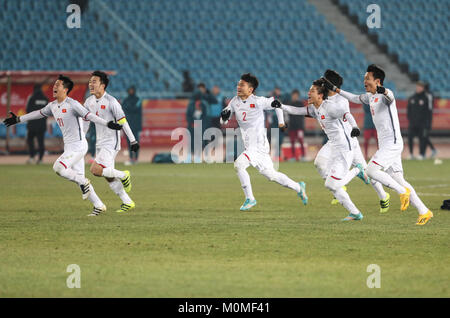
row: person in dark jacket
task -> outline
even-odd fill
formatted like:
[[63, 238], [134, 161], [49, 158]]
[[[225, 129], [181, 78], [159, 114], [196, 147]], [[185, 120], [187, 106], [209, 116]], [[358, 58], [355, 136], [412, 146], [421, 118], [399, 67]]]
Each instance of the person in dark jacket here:
[[425, 136], [427, 127], [428, 127], [431, 120], [431, 114], [430, 110], [432, 107], [430, 99], [425, 90], [425, 84], [422, 82], [417, 82], [416, 87], [416, 93], [409, 98], [407, 108], [407, 115], [409, 122], [408, 143], [409, 141], [410, 158], [415, 159], [413, 152], [414, 141], [414, 137], [419, 137], [419, 159], [424, 159], [425, 157], [426, 140]]
[[[27, 141], [29, 149], [29, 158], [26, 163], [33, 163], [35, 155], [34, 139], [36, 138], [38, 143], [38, 149], [39, 157], [35, 162], [37, 164], [41, 163], [45, 151], [44, 142], [44, 137], [46, 130], [46, 118], [44, 118], [32, 121], [27, 121]], [[42, 91], [41, 85], [38, 84], [34, 86], [34, 90], [31, 96], [29, 97], [26, 108], [26, 112], [29, 113], [41, 109], [47, 105], [49, 101]]]
[[[142, 102], [136, 94], [136, 89], [133, 85], [128, 90], [128, 96], [123, 100], [122, 105], [123, 110], [126, 115], [127, 121], [138, 143], [140, 138], [140, 133], [142, 129]], [[127, 137], [128, 148], [129, 150], [129, 156], [130, 160], [124, 163], [127, 165], [134, 164], [138, 162], [139, 151], [130, 151], [130, 143]]]
[[[305, 160], [306, 152], [304, 145], [304, 116], [294, 115], [288, 114], [288, 131], [291, 145], [292, 153], [292, 159], [299, 160], [298, 156], [296, 155], [295, 148], [295, 142], [298, 141], [300, 145], [301, 149], [301, 157], [302, 161]], [[291, 97], [287, 104], [292, 106], [301, 107], [305, 107], [304, 102], [300, 98], [300, 92], [296, 89], [291, 92]]]
[[429, 102], [428, 107], [429, 105], [429, 119], [425, 128], [424, 134], [425, 142], [425, 146], [424, 155], [426, 152], [426, 148], [429, 146], [431, 149], [431, 158], [435, 158], [437, 151], [433, 144], [432, 144], [429, 135], [430, 137], [430, 132], [432, 128], [433, 109], [434, 107], [434, 98], [432, 94], [429, 89], [429, 84], [425, 85], [425, 92], [428, 98]]

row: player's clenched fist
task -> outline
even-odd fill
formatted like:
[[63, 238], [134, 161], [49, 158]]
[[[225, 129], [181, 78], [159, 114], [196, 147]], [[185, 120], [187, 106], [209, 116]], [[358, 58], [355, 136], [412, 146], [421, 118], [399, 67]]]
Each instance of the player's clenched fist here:
[[107, 123], [107, 127], [114, 130], [120, 130], [122, 129], [122, 125], [119, 124], [112, 121], [110, 121]]
[[275, 99], [273, 102], [272, 100], [271, 107], [276, 108], [281, 108], [281, 104], [279, 100]]

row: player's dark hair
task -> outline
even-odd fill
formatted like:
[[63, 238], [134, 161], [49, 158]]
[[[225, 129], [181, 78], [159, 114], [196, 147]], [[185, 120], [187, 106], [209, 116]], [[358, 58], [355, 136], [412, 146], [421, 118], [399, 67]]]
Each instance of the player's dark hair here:
[[250, 73], [246, 73], [241, 76], [241, 80], [242, 80], [250, 84], [251, 87], [253, 87], [253, 92], [256, 91], [257, 87], [258, 87], [259, 83], [258, 79], [256, 77]]
[[292, 89], [291, 95], [296, 94], [300, 95], [300, 93], [298, 89], [294, 89], [293, 91]]
[[378, 79], [380, 80], [380, 84], [383, 85], [384, 80], [385, 76], [385, 72], [375, 64], [370, 64], [372, 65], [369, 65], [366, 72], [372, 72], [374, 79]]
[[327, 99], [328, 95], [328, 90], [325, 86], [325, 82], [324, 79], [317, 79], [319, 80], [315, 80], [312, 85], [317, 87], [318, 93], [323, 95], [323, 100]]
[[58, 76], [58, 80], [61, 80], [63, 84], [64, 88], [66, 88], [68, 89], [67, 94], [68, 95], [73, 88], [74, 84], [72, 80], [68, 77], [61, 74]]
[[340, 88], [343, 83], [343, 79], [341, 75], [337, 72], [335, 70], [327, 69], [324, 73], [324, 77], [329, 81], [335, 86], [339, 88]]
[[97, 70], [92, 73], [91, 76], [96, 76], [100, 78], [100, 82], [105, 85], [105, 89], [106, 89], [109, 83], [109, 79], [107, 74], [104, 72]]

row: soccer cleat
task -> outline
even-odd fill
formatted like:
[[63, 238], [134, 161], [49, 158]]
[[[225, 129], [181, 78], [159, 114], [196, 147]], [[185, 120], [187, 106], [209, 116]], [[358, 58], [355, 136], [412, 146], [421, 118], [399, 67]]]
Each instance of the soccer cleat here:
[[362, 220], [363, 218], [363, 217], [362, 213], [357, 214], [357, 215], [351, 213], [345, 218], [341, 220], [344, 221], [349, 221], [353, 220], [357, 221], [358, 220]]
[[386, 198], [384, 200], [380, 200], [380, 213], [384, 213], [388, 212], [390, 205], [390, 194], [388, 193], [385, 194], [387, 195]]
[[423, 214], [424, 215], [419, 215], [416, 225], [424, 225], [433, 217], [433, 213], [429, 210], [428, 209], [427, 213]]
[[126, 192], [130, 192], [131, 190], [131, 179], [130, 172], [127, 170], [124, 171], [124, 172], [126, 175], [121, 181], [124, 187], [124, 189]]
[[370, 178], [365, 171], [361, 164], [357, 164], [356, 167], [359, 171], [360, 172], [356, 175], [366, 184], [369, 184], [370, 182]]
[[82, 199], [85, 200], [89, 197], [90, 191], [90, 180], [88, 179], [87, 178], [85, 184], [81, 185], [80, 184], [80, 188], [82, 192]]
[[406, 188], [406, 193], [402, 194], [400, 194], [400, 200], [401, 204], [400, 209], [401, 211], [405, 211], [408, 207], [410, 203], [410, 196], [411, 190], [408, 188]]
[[[339, 201], [334, 197], [331, 202], [332, 205], [335, 205], [339, 203]], [[342, 186], [342, 189], [345, 191], [347, 191], [347, 187], [346, 186]]]
[[301, 199], [304, 205], [307, 205], [308, 201], [308, 198], [306, 192], [306, 186], [305, 182], [301, 181], [300, 183], [299, 181], [300, 188], [300, 192], [297, 193], [298, 195]]
[[257, 204], [257, 201], [255, 200], [251, 200], [247, 198], [244, 203], [240, 208], [241, 211], [247, 211]]
[[92, 212], [87, 216], [98, 216], [100, 213], [105, 212], [106, 212], [106, 207], [104, 204], [103, 206], [99, 208], [95, 207], [94, 207]]
[[116, 212], [120, 213], [124, 213], [129, 211], [135, 208], [135, 204], [133, 201], [129, 204], [122, 203], [120, 209], [116, 210]]

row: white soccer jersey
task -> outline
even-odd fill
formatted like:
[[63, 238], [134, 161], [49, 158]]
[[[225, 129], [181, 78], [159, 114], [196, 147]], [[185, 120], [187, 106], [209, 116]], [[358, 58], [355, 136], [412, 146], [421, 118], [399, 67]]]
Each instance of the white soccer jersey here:
[[[86, 99], [84, 106], [91, 112], [108, 122], [110, 121], [117, 122], [125, 117], [122, 107], [117, 99], [105, 92], [103, 96], [99, 99], [92, 95]], [[104, 147], [108, 147], [116, 150], [120, 150], [120, 131], [108, 129], [108, 127], [96, 124], [96, 146], [99, 148]]]
[[[240, 97], [236, 96], [230, 101], [227, 107], [233, 114], [234, 112], [240, 128], [245, 150], [256, 151], [267, 153], [271, 152], [266, 132], [264, 110], [273, 110], [271, 104], [274, 99], [273, 97], [268, 98], [264, 97], [256, 96], [252, 94], [244, 101]], [[284, 123], [282, 115], [282, 110], [276, 108], [276, 112], [280, 122]]]
[[83, 121], [90, 112], [77, 101], [69, 97], [67, 97], [60, 105], [57, 100], [51, 102], [39, 111], [43, 116], [48, 117], [53, 115], [63, 135], [64, 144], [70, 143], [86, 139], [82, 130]]
[[313, 105], [308, 106], [308, 114], [312, 117], [316, 118], [329, 139], [329, 143], [335, 150], [344, 151], [349, 151], [353, 149], [350, 134], [344, 122], [346, 113], [348, 113], [348, 106], [343, 103], [339, 103], [335, 102], [335, 99], [325, 99], [317, 110]]
[[403, 140], [401, 134], [395, 99], [393, 93], [387, 88], [387, 96], [383, 94], [373, 94], [369, 92], [361, 95], [355, 95], [341, 90], [340, 94], [346, 98], [353, 102], [366, 104], [370, 105], [370, 109], [375, 127], [376, 127], [378, 138], [379, 148], [391, 149], [396, 148], [403, 148]]
[[[336, 94], [332, 96], [328, 96], [327, 99], [336, 103], [339, 104], [339, 108], [345, 109], [346, 113], [350, 113], [350, 108], [349, 101], [345, 98], [338, 94]], [[346, 115], [344, 113], [343, 122], [346, 135], [350, 137], [351, 145], [352, 145], [352, 149], [355, 149], [359, 144], [357, 137], [351, 137], [351, 132], [353, 128], [349, 121], [346, 119]]]

